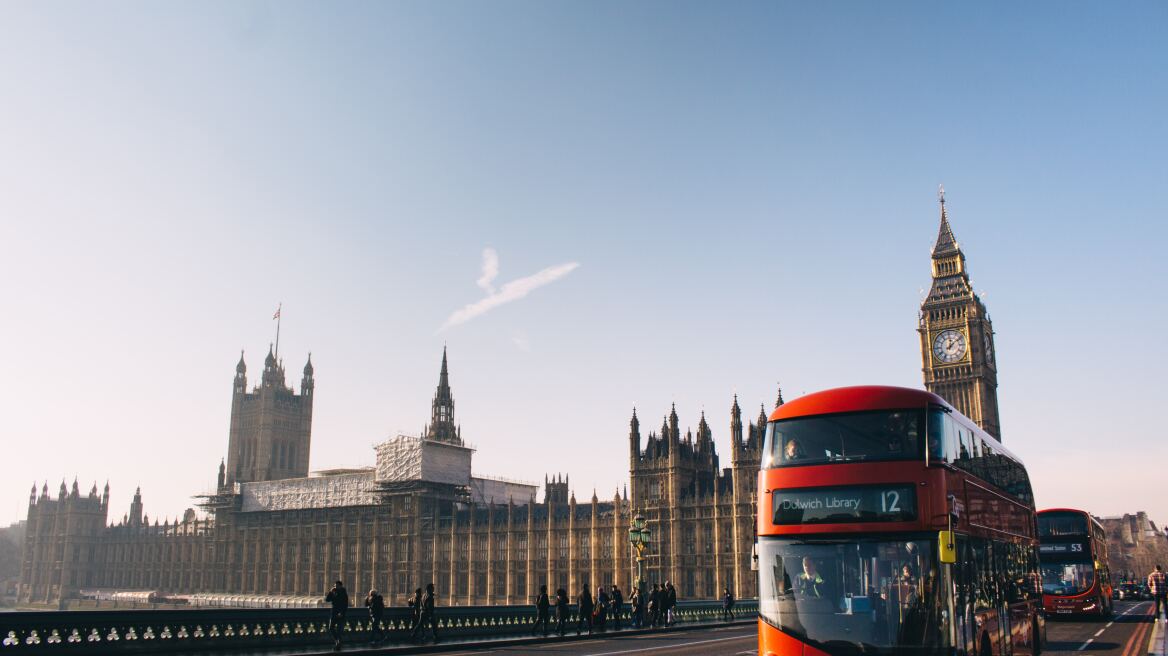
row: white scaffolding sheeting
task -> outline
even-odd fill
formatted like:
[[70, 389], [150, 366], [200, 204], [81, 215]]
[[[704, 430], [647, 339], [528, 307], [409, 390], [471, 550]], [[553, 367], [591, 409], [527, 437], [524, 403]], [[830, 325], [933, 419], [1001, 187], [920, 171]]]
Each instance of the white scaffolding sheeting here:
[[250, 482], [241, 484], [242, 510], [248, 512], [373, 505], [379, 502], [374, 493], [377, 487], [373, 471], [365, 472], [259, 482]]
[[381, 482], [423, 481], [464, 486], [470, 485], [472, 449], [468, 447], [404, 435], [399, 435], [376, 446], [376, 481]]
[[487, 504], [491, 503], [500, 504], [506, 504], [511, 500], [517, 505], [526, 505], [535, 496], [538, 489], [536, 485], [501, 479], [471, 477], [471, 494], [473, 503]]

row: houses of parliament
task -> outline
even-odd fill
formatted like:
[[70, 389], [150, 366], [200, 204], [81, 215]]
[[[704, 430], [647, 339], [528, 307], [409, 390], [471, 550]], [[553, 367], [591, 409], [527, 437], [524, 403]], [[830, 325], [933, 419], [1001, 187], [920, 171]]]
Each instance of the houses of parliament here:
[[[755, 419], [744, 419], [736, 396], [730, 403], [729, 466], [724, 468], [703, 412], [695, 430], [682, 431], [677, 409], [672, 407], [659, 426], [643, 435], [640, 418], [634, 409], [626, 432], [630, 477], [627, 492], [577, 501], [566, 477], [545, 475], [541, 500], [537, 486], [475, 475], [471, 467], [473, 450], [464, 443], [456, 417], [449, 363], [444, 349], [428, 423], [420, 435], [397, 435], [376, 446], [374, 466], [309, 473], [314, 376], [311, 358], [303, 368], [299, 392], [289, 386], [282, 362], [269, 350], [258, 383], [249, 389], [247, 366], [241, 354], [233, 379], [228, 444], [215, 492], [198, 498], [203, 514], [189, 510], [180, 520], [150, 521], [138, 490], [127, 513], [112, 523], [108, 484], [102, 493], [61, 485], [54, 497], [46, 486], [31, 489], [18, 601], [27, 605], [57, 605], [93, 590], [158, 591], [173, 595], [250, 595], [273, 598], [319, 596], [338, 578], [355, 590], [378, 588], [395, 604], [415, 588], [433, 581], [439, 601], [447, 605], [530, 604], [541, 584], [575, 593], [586, 586], [615, 584], [630, 588], [637, 569], [627, 533], [633, 515], [644, 515], [654, 535], [645, 560], [645, 578], [651, 582], [672, 581], [683, 598], [717, 598], [725, 587], [741, 598], [757, 597], [757, 575], [752, 569], [756, 511], [755, 489], [768, 413], [764, 405]], [[962, 252], [950, 228], [942, 196], [940, 230], [932, 255], [932, 286], [920, 309], [919, 326], [925, 387], [943, 397], [993, 435], [999, 436], [992, 326], [982, 301], [973, 294]]]

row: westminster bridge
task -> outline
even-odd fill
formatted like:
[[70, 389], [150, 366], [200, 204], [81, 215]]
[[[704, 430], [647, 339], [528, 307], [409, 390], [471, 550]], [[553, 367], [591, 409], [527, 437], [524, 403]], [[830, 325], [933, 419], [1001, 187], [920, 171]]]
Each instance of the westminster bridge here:
[[[0, 655], [16, 654], [210, 653], [215, 652], [302, 654], [323, 652], [332, 645], [328, 630], [329, 608], [260, 609], [223, 609], [175, 610], [96, 610], [40, 611], [0, 613]], [[437, 609], [439, 645], [471, 647], [485, 642], [493, 647], [532, 645], [546, 639], [530, 637], [537, 616], [533, 605], [515, 606], [458, 606]], [[721, 601], [681, 601], [675, 609], [675, 625], [664, 631], [669, 633], [708, 629], [724, 625]], [[409, 643], [410, 609], [394, 607], [386, 609], [382, 622], [387, 639], [378, 652], [393, 653], [435, 651], [435, 645], [417, 646]], [[345, 640], [350, 650], [370, 643], [371, 625], [365, 608], [352, 608], [346, 617]], [[739, 600], [734, 604], [735, 626], [753, 626], [757, 616], [757, 600]], [[570, 609], [565, 639], [554, 635], [547, 641], [574, 640], [578, 616], [575, 604]], [[641, 634], [662, 629], [627, 629], [619, 632], [609, 629], [608, 634]]]

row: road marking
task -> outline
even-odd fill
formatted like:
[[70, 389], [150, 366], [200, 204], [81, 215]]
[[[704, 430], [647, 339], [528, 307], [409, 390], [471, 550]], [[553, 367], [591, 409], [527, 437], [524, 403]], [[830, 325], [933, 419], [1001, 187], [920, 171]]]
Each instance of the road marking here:
[[667, 649], [679, 647], [727, 641], [748, 639], [756, 637], [756, 634], [752, 633], [738, 636], [697, 641], [674, 645], [661, 645], [650, 647], [607, 652], [593, 653], [585, 656], [613, 656], [621, 654], [625, 654], [648, 651]]
[[[1108, 628], [1114, 624], [1114, 619], [1105, 625], [1104, 628], [1096, 632], [1093, 637], [1089, 639], [1075, 649], [1077, 651], [1083, 651], [1098, 637]], [[1145, 602], [1140, 602], [1119, 614], [1119, 616], [1127, 615], [1129, 613], [1142, 607]], [[1140, 627], [1137, 627], [1137, 631], [1134, 633], [1138, 633]], [[1136, 636], [1133, 633], [1133, 638]]]
[[[1140, 652], [1141, 647], [1144, 643], [1144, 636], [1145, 638], [1152, 623], [1141, 622], [1135, 629], [1129, 639], [1125, 644], [1122, 652], [1122, 656], [1134, 656]], [[1141, 602], [1123, 613], [1125, 615], [1131, 612], [1144, 607], [1145, 602]], [[1141, 614], [1148, 616], [1150, 612]]]

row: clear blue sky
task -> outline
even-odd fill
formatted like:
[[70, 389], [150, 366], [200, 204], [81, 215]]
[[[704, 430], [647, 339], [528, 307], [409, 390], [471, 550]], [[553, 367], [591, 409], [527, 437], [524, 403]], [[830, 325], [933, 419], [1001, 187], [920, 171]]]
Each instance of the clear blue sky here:
[[[255, 381], [274, 330], [271, 313], [284, 302], [281, 353], [295, 382], [309, 350], [317, 372], [312, 468], [373, 463], [371, 445], [395, 431], [418, 432], [427, 418], [443, 344], [448, 342], [457, 415], [480, 473], [542, 481], [545, 472], [567, 472], [578, 497], [610, 496], [627, 478], [627, 423], [633, 405], [649, 428], [676, 402], [683, 426], [695, 426], [704, 407], [728, 467], [728, 408], [735, 390], [752, 418], [782, 380], [786, 396], [857, 382], [921, 386], [916, 314], [937, 227], [936, 187], [946, 184], [951, 220], [996, 327], [1004, 440], [1029, 463], [1041, 506], [1081, 506], [1103, 515], [1142, 510], [1168, 522], [1163, 470], [1162, 371], [1166, 361], [1164, 271], [1168, 128], [1168, 6], [1163, 3], [688, 3], [684, 2], [72, 3], [0, 4], [0, 285], [3, 300], [0, 438], [8, 470], [0, 482], [0, 522], [22, 519], [30, 482], [110, 480], [117, 519], [140, 483], [149, 515], [176, 516], [211, 485], [226, 449], [231, 380], [241, 347]], [[529, 294], [442, 329], [453, 313], [506, 283], [560, 266]], [[498, 253], [499, 276], [478, 287], [486, 247]]]

